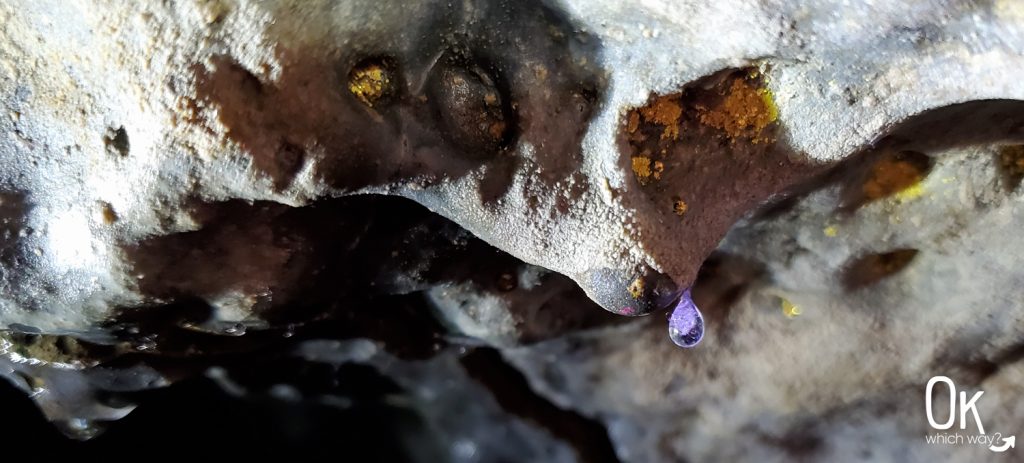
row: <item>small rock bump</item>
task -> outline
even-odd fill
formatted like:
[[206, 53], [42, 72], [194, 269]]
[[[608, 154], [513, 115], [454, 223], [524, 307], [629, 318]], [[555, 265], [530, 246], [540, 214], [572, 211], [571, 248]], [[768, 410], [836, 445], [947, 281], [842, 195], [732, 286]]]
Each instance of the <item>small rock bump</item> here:
[[628, 289], [631, 296], [635, 299], [639, 299], [643, 294], [645, 285], [644, 284], [644, 280], [641, 278], [636, 278], [630, 285]]
[[118, 216], [116, 212], [113, 208], [111, 204], [104, 202], [100, 202], [100, 218], [104, 224], [109, 225], [113, 224], [118, 221]]
[[689, 207], [687, 203], [683, 200], [677, 197], [673, 202], [673, 212], [680, 217], [684, 216], [687, 211]]
[[589, 274], [589, 281], [588, 294], [606, 310], [622, 315], [631, 316], [645, 315], [651, 312], [668, 307], [678, 299], [681, 293], [679, 288], [668, 276], [645, 267], [630, 277], [624, 272], [606, 268], [593, 270]]
[[511, 108], [506, 98], [499, 89], [496, 79], [482, 67], [451, 62], [440, 65], [437, 74], [431, 83], [428, 99], [436, 105], [445, 130], [453, 142], [476, 157], [491, 155], [507, 145], [511, 131]]
[[116, 129], [110, 128], [104, 136], [103, 139], [105, 145], [108, 152], [122, 156], [127, 156], [130, 151], [130, 144], [128, 135], [126, 129], [122, 126]]

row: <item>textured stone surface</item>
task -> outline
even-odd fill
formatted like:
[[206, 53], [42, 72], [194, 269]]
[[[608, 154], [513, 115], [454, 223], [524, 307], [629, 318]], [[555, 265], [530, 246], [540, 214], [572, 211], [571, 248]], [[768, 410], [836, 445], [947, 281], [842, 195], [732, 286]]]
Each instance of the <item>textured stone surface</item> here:
[[[709, 329], [701, 347], [683, 354], [664, 342], [664, 324], [656, 319], [506, 351], [507, 358], [529, 375], [535, 388], [558, 404], [603, 419], [624, 461], [728, 460], [739, 461], [790, 461], [801, 458], [818, 461], [970, 461], [1015, 461], [1016, 456], [994, 454], [979, 446], [927, 445], [923, 437], [930, 433], [924, 409], [924, 385], [933, 375], [948, 375], [961, 387], [986, 391], [978, 406], [987, 433], [1018, 434], [1024, 411], [1021, 406], [1024, 333], [1020, 256], [1006, 250], [1019, 248], [1016, 230], [1024, 221], [1024, 201], [1019, 190], [1008, 191], [999, 170], [999, 145], [925, 150], [936, 162], [928, 176], [914, 188], [845, 213], [841, 208], [844, 189], [863, 187], [844, 175], [773, 216], [740, 224], [729, 233], [693, 294], [705, 310]], [[895, 249], [915, 249], [918, 253], [904, 266], [881, 274], [869, 287], [846, 288], [853, 261]], [[798, 316], [788, 317], [782, 307], [783, 299], [801, 308]], [[934, 140], [927, 138], [909, 144], [923, 147]]]
[[[622, 461], [969, 460], [992, 457], [978, 448], [924, 445], [923, 384], [936, 373], [987, 392], [980, 407], [989, 430], [1019, 433], [1023, 337], [1020, 239], [1024, 84], [1024, 8], [1015, 0], [894, 2], [691, 1], [356, 2], [145, 2], [129, 5], [56, 1], [0, 3], [0, 327], [0, 374], [33, 396], [48, 416], [74, 434], [88, 435], [92, 421], [118, 418], [133, 403], [104, 404], [106, 394], [162, 386], [247, 352], [283, 352], [300, 339], [371, 337], [382, 344], [363, 360], [425, 401], [419, 412], [454, 436], [488, 422], [537, 458], [575, 459], [586, 446], [551, 423], [600, 423]], [[514, 405], [487, 403], [464, 413], [465, 424], [438, 412], [463, 394], [488, 396], [461, 372], [459, 346], [492, 346], [521, 371], [548, 418], [521, 420]], [[708, 330], [703, 346], [683, 353], [668, 340], [663, 316], [627, 322], [597, 309], [636, 316], [665, 307], [693, 282]], [[506, 454], [482, 433], [455, 450], [493, 462]], [[376, 195], [404, 197], [425, 206], [451, 222], [404, 203]], [[325, 342], [344, 357], [354, 344]]]
[[[71, 2], [38, 2], [3, 5], [2, 72], [4, 209], [11, 211], [3, 320], [50, 330], [86, 330], [117, 307], [150, 302], [126, 249], [150, 238], [204, 228], [202, 205], [237, 200], [302, 205], [323, 197], [357, 193], [388, 193], [413, 198], [516, 257], [570, 276], [606, 310], [636, 314], [668, 303], [649, 291], [660, 285], [686, 286], [731, 223], [760, 201], [818, 170], [816, 163], [846, 158], [913, 114], [963, 101], [1022, 97], [1013, 70], [1020, 69], [1019, 4], [1007, 1], [985, 4], [936, 1], [913, 6], [799, 5], [768, 2], [600, 4], [591, 7], [514, 2], [420, 2], [299, 2], [214, 2], [134, 5], [126, 8]], [[762, 68], [778, 115], [778, 140], [766, 147], [742, 141], [714, 149], [714, 130], [672, 147], [678, 157], [700, 149], [707, 154], [671, 182], [688, 196], [689, 212], [679, 221], [668, 199], [643, 193], [618, 142], [623, 113], [653, 95], [674, 92], [703, 76], [750, 66]], [[247, 317], [260, 291], [247, 288], [212, 297], [232, 322]], [[351, 79], [377, 68], [387, 86], [376, 105], [351, 92]], [[640, 277], [648, 288], [632, 303], [628, 287]], [[461, 127], [487, 124], [484, 139]], [[718, 182], [713, 171], [734, 171], [732, 181]], [[219, 286], [239, 286], [246, 275], [234, 275]]]

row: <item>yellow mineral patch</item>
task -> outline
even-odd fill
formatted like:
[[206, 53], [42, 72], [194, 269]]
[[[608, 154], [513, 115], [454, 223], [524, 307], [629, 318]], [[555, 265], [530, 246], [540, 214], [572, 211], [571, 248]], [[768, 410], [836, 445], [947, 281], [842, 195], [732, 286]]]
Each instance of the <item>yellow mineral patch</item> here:
[[793, 318], [800, 315], [802, 313], [800, 307], [794, 304], [786, 298], [781, 298], [781, 308], [784, 315], [789, 318]]
[[824, 228], [823, 233], [828, 237], [836, 237], [838, 233], [838, 229], [835, 225], [831, 225]]
[[350, 72], [348, 87], [351, 93], [370, 108], [383, 97], [388, 90], [391, 83], [387, 70], [383, 68], [380, 64], [372, 63], [368, 63], [355, 68]]
[[673, 204], [673, 210], [677, 216], [682, 216], [688, 211], [688, 206], [686, 202], [681, 199], [676, 199]]
[[[75, 339], [69, 336], [45, 335], [39, 335], [30, 337], [20, 334], [5, 332], [0, 332], [0, 346], [9, 346], [9, 351], [38, 363], [53, 363], [82, 366], [93, 363], [88, 357], [88, 350]], [[42, 383], [35, 386], [42, 386]]]
[[775, 102], [774, 94], [767, 88], [761, 88], [759, 91], [763, 103], [767, 111], [768, 121], [773, 123], [778, 121], [778, 108]]
[[737, 148], [736, 144], [746, 145], [774, 142], [778, 112], [772, 93], [765, 86], [765, 77], [757, 69], [737, 69], [706, 77], [699, 82], [670, 94], [652, 95], [643, 106], [631, 109], [624, 115], [621, 130], [631, 149], [632, 168], [640, 184], [646, 186], [655, 181], [675, 181], [687, 175], [680, 167], [693, 165], [698, 154], [725, 141]]
[[646, 184], [649, 180], [652, 174], [651, 167], [651, 162], [650, 158], [644, 156], [632, 157], [632, 169], [638, 180], [642, 184]]
[[[870, 175], [863, 186], [863, 193], [867, 200], [874, 200], [898, 193], [913, 187], [921, 188], [919, 184], [924, 176], [923, 170], [917, 165], [905, 160], [901, 160], [890, 157], [886, 157], [878, 161], [872, 168]], [[913, 192], [910, 192], [911, 197], [915, 197]], [[916, 194], [920, 196], [920, 191]]]
[[924, 194], [925, 190], [921, 181], [914, 184], [897, 192], [895, 196], [898, 200], [903, 201], [907, 201], [915, 199], [920, 197]]
[[754, 143], [773, 141], [762, 133], [770, 125], [777, 121], [778, 111], [770, 91], [758, 87], [753, 79], [738, 76], [733, 78], [724, 94], [724, 98], [720, 103], [709, 106], [698, 106], [700, 114], [699, 120], [702, 124], [723, 131], [729, 139], [748, 138]]
[[643, 294], [644, 288], [645, 286], [643, 278], [637, 278], [632, 282], [628, 288], [628, 290], [633, 298], [636, 299], [640, 298]]
[[640, 113], [646, 121], [652, 123], [664, 126], [664, 129], [661, 135], [661, 139], [677, 139], [679, 135], [679, 125], [682, 114], [682, 107], [677, 95], [669, 95], [656, 98], [652, 103], [644, 107], [640, 108]]

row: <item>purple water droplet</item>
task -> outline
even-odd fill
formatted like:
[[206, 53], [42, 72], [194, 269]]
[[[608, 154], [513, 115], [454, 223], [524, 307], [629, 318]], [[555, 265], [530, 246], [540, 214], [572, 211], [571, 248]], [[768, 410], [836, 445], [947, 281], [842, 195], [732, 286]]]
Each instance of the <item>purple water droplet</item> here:
[[671, 340], [680, 347], [688, 348], [693, 347], [699, 343], [703, 337], [704, 331], [704, 323], [702, 315], [693, 301], [690, 293], [690, 289], [686, 289], [682, 296], [670, 315], [669, 322], [669, 335]]

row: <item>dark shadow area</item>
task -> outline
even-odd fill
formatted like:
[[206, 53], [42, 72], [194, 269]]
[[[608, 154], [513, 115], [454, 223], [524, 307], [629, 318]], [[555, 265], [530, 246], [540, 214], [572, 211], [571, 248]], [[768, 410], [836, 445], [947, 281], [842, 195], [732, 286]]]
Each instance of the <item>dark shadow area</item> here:
[[842, 280], [845, 290], [851, 291], [863, 288], [874, 284], [899, 272], [911, 264], [914, 259], [918, 254], [918, 249], [898, 249], [888, 252], [864, 255], [852, 259], [845, 267], [842, 273]]
[[[9, 333], [18, 346], [47, 352], [52, 361], [75, 358], [88, 360], [96, 374], [113, 375], [144, 364], [174, 384], [169, 387], [132, 392], [136, 386], [96, 392], [111, 406], [140, 405], [127, 419], [103, 425], [108, 431], [83, 444], [63, 438], [20, 391], [10, 393], [27, 406], [24, 419], [41, 423], [42, 432], [31, 429], [36, 439], [60, 442], [52, 450], [88, 455], [173, 444], [180, 448], [213, 446], [230, 454], [276, 449], [331, 453], [350, 445], [354, 455], [383, 446], [366, 461], [408, 461], [403, 440], [424, 433], [408, 411], [370, 393], [402, 395], [368, 372], [343, 375], [286, 357], [303, 340], [370, 338], [400, 360], [427, 360], [450, 344], [450, 334], [422, 292], [447, 283], [464, 285], [468, 290], [510, 298], [509, 312], [522, 318], [521, 343], [537, 342], [572, 331], [622, 321], [593, 304], [571, 280], [559, 274], [534, 268], [525, 282], [519, 279], [528, 265], [472, 236], [466, 230], [407, 199], [379, 196], [356, 196], [324, 201], [301, 209], [272, 204], [235, 202], [199, 205], [192, 211], [202, 230], [155, 238], [125, 248], [150, 302], [144, 306], [124, 309], [104, 326], [116, 341], [108, 346], [79, 341], [70, 350], [60, 336]], [[568, 442], [591, 461], [608, 461], [599, 455], [611, 446], [600, 424], [556, 407], [529, 393], [520, 412], [510, 408], [509, 413], [524, 416]], [[256, 323], [218, 322], [214, 296], [232, 288], [268, 295], [252, 307]], [[307, 395], [344, 397], [355, 402], [370, 400], [366, 408], [343, 410], [314, 401], [291, 402], [265, 397], [263, 392], [279, 383], [295, 387]], [[236, 398], [202, 375], [213, 367], [225, 369], [248, 393]], [[473, 375], [500, 379], [516, 371], [503, 362], [475, 362]], [[502, 381], [482, 381], [503, 404], [511, 392]]]
[[1000, 148], [998, 152], [996, 163], [998, 169], [1003, 178], [1003, 183], [1005, 188], [1008, 193], [1012, 193], [1016, 191], [1024, 178], [1024, 145], [1017, 144], [1015, 145], [1007, 145]]
[[956, 384], [966, 384], [979, 385], [992, 376], [1000, 372], [1002, 368], [1024, 360], [1024, 344], [1019, 344], [999, 352], [994, 355], [987, 355], [973, 350], [967, 351], [962, 348], [955, 348], [961, 345], [956, 344], [946, 348], [944, 353], [937, 358], [932, 364], [932, 370], [937, 371], [949, 372], [949, 376], [956, 378]]
[[[315, 397], [287, 400], [270, 396], [266, 389], [254, 389], [242, 398], [228, 393], [213, 380], [203, 377], [187, 379], [167, 388], [136, 394], [131, 400], [141, 404], [130, 416], [108, 426], [107, 431], [92, 440], [81, 442], [66, 438], [44, 419], [34, 404], [20, 391], [0, 380], [0, 401], [4, 406], [4, 419], [0, 421], [0, 435], [5, 446], [15, 445], [43, 458], [68, 457], [108, 460], [135, 459], [147, 454], [165, 457], [260, 457], [287, 451], [290, 457], [388, 462], [435, 461], [425, 457], [438, 454], [430, 447], [431, 437], [419, 418], [412, 411], [387, 403], [386, 395], [401, 392], [396, 385], [370, 368], [354, 365], [336, 373], [345, 378], [344, 387], [333, 387], [332, 394], [346, 398], [352, 406], [341, 408], [318, 402]], [[312, 394], [316, 389], [316, 372], [296, 371], [270, 361], [261, 368], [251, 365], [249, 371], [264, 378], [260, 387], [278, 383], [298, 384], [299, 390]]]
[[605, 427], [601, 422], [584, 416], [574, 411], [561, 408], [533, 391], [526, 378], [513, 366], [504, 361], [499, 351], [491, 348], [477, 348], [461, 358], [461, 363], [470, 376], [493, 392], [499, 404], [508, 412], [532, 421], [545, 428], [556, 437], [570, 443], [577, 453], [579, 461], [589, 463], [615, 463], [619, 461]]
[[509, 302], [509, 310], [524, 317], [524, 341], [538, 341], [562, 332], [612, 323], [618, 319], [594, 305], [574, 282], [559, 274], [534, 268], [537, 278], [524, 288], [517, 279], [530, 266], [480, 240], [462, 228], [411, 201], [396, 197], [361, 196], [326, 200], [304, 208], [291, 208], [274, 204], [233, 202], [202, 206], [196, 215], [205, 227], [198, 231], [158, 237], [123, 249], [134, 265], [134, 273], [144, 275], [138, 286], [153, 301], [146, 307], [129, 310], [112, 322], [124, 332], [131, 325], [140, 334], [159, 332], [159, 327], [216, 336], [234, 334], [235, 325], [221, 326], [211, 322], [215, 310], [210, 306], [220, 294], [233, 291], [262, 295], [251, 308], [253, 315], [268, 324], [261, 328], [276, 328], [327, 320], [351, 321], [366, 317], [388, 318], [385, 311], [396, 302], [419, 304], [420, 292], [444, 284], [468, 284], [470, 291], [502, 297]]
[[8, 275], [25, 264], [23, 254], [18, 248], [22, 245], [22, 236], [25, 231], [24, 219], [27, 215], [29, 206], [23, 193], [7, 192], [0, 192], [0, 217], [4, 218], [0, 223], [0, 265], [0, 281], [4, 281], [17, 275]]

